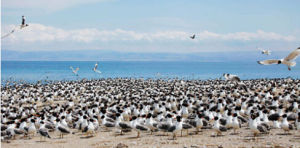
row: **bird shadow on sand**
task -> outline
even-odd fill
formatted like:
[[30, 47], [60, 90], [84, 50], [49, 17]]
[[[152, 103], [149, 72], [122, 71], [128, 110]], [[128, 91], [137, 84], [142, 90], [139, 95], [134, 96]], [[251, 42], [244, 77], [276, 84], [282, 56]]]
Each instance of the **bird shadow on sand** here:
[[226, 135], [212, 135], [209, 137], [224, 137]]
[[286, 135], [293, 135], [290, 133], [278, 133], [275, 135], [283, 135], [281, 136]]
[[141, 137], [132, 136], [130, 137], [125, 138], [128, 139], [137, 139]]
[[164, 136], [170, 136], [166, 134], [156, 134], [155, 136], [161, 137]]
[[48, 141], [39, 141], [41, 140], [35, 142], [40, 143], [44, 143]]
[[91, 136], [85, 136], [79, 138], [81, 139], [88, 139], [93, 137], [95, 136], [89, 135]]

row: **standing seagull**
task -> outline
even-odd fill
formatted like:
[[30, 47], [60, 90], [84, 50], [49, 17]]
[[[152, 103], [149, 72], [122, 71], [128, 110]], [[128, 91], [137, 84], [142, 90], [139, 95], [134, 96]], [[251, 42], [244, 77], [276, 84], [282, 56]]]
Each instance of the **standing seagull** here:
[[261, 61], [257, 61], [258, 63], [263, 65], [278, 64], [284, 64], [288, 66], [288, 70], [291, 70], [291, 66], [292, 67], [296, 65], [296, 62], [292, 60], [295, 60], [300, 54], [300, 47], [297, 48], [297, 49], [292, 52], [286, 57], [283, 59], [272, 59]]
[[189, 37], [192, 39], [195, 39], [195, 34]]
[[94, 67], [93, 70], [95, 72], [101, 74], [101, 71], [97, 70], [98, 64], [98, 62], [97, 62]]
[[71, 65], [70, 68], [71, 70], [72, 68], [72, 72], [77, 76], [78, 76], [77, 71], [78, 73], [79, 67], [77, 67], [74, 71], [74, 69]]
[[42, 138], [42, 136], [45, 137], [49, 138], [50, 140], [51, 138], [48, 133], [48, 130], [46, 129], [44, 121], [41, 121], [40, 124], [41, 124], [39, 129], [38, 132], [41, 136], [40, 138]]

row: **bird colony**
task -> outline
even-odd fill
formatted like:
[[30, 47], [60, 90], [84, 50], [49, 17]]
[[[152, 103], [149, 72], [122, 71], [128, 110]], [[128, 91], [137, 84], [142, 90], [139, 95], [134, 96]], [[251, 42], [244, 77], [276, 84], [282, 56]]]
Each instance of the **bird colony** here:
[[10, 141], [25, 137], [29, 139], [36, 135], [45, 140], [53, 140], [53, 138], [63, 138], [72, 134], [76, 135], [81, 134], [91, 137], [100, 134], [103, 130], [111, 132], [117, 136], [134, 132], [138, 138], [146, 138], [150, 135], [154, 136], [158, 134], [167, 135], [171, 139], [178, 139], [182, 134], [188, 137], [190, 133], [205, 133], [209, 131], [214, 135], [206, 135], [216, 137], [228, 134], [239, 134], [240, 129], [247, 130], [253, 137], [253, 141], [258, 136], [267, 136], [275, 129], [280, 130], [286, 134], [299, 135], [300, 127], [300, 80], [290, 79], [264, 79], [236, 81], [225, 80], [180, 80], [174, 79], [166, 80], [113, 78], [109, 79], [70, 81], [50, 82], [46, 84], [15, 84], [2, 86], [1, 97], [1, 141]]

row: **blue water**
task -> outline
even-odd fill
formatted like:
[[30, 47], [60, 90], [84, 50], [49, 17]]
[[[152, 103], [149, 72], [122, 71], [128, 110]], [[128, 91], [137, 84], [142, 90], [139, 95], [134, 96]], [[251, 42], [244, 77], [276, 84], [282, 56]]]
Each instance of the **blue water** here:
[[[24, 80], [28, 82], [35, 82], [39, 80], [76, 80], [84, 78], [90, 79], [122, 77], [147, 78], [169, 78], [192, 79], [213, 79], [221, 77], [223, 73], [230, 73], [239, 75], [243, 79], [270, 78], [283, 78], [290, 77], [300, 79], [300, 67], [299, 65], [292, 68], [292, 71], [288, 71], [286, 65], [270, 65], [268, 66], [260, 65], [255, 62], [240, 62], [242, 63], [234, 62], [135, 62], [113, 61], [100, 61], [98, 68], [103, 74], [98, 74], [92, 71], [95, 62], [89, 61], [11, 61], [2, 61], [1, 72], [1, 79], [2, 81], [10, 79], [17, 81], [18, 80]], [[75, 76], [71, 71], [70, 66], [81, 68], [78, 72], [79, 76]]]

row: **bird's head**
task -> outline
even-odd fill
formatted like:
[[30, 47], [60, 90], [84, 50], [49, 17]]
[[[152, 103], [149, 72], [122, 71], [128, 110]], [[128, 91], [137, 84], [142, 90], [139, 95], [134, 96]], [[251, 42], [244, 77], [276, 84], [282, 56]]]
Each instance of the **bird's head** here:
[[282, 60], [278, 60], [278, 64], [281, 64], [282, 62]]

